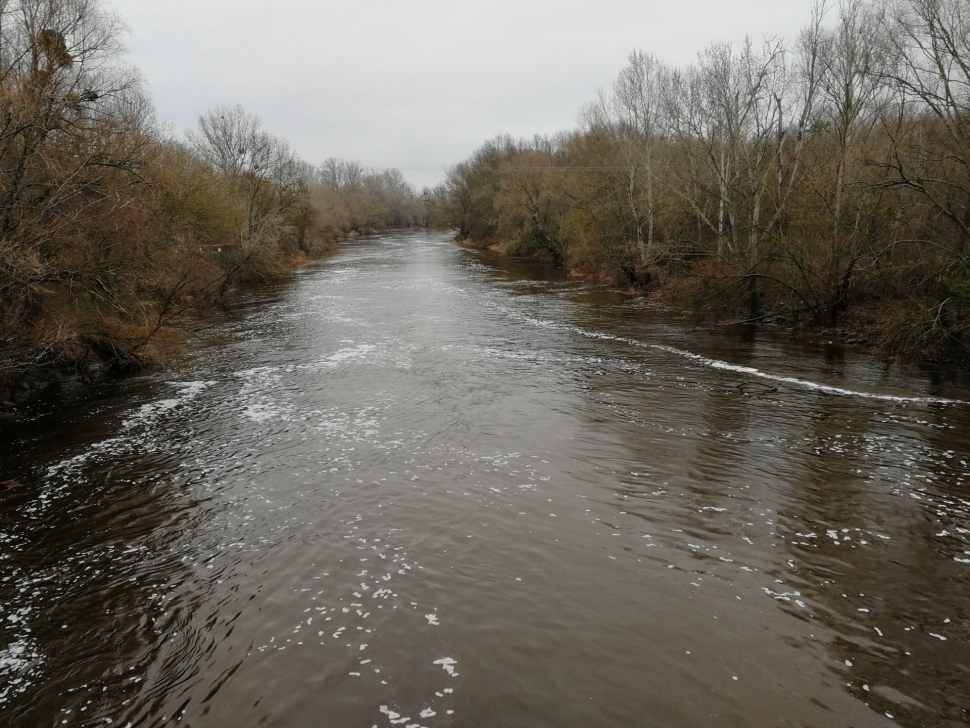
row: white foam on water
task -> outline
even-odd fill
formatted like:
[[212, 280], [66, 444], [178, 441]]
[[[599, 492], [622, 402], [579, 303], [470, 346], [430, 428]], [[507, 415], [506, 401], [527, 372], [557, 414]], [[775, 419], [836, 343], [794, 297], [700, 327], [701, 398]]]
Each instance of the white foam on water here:
[[29, 650], [29, 646], [24, 640], [10, 645], [5, 649], [0, 651], [0, 671], [9, 672], [22, 669], [28, 665], [34, 657]]
[[292, 413], [292, 409], [272, 394], [273, 390], [279, 388], [283, 378], [278, 367], [260, 367], [237, 372], [236, 376], [243, 379], [243, 384], [238, 393], [239, 400], [242, 405], [242, 415], [254, 422], [261, 424], [274, 420], [287, 420]]
[[570, 332], [592, 339], [613, 341], [641, 348], [660, 351], [687, 359], [701, 366], [712, 369], [732, 372], [770, 381], [787, 384], [832, 395], [858, 397], [868, 399], [901, 403], [959, 405], [970, 404], [968, 400], [940, 397], [927, 397], [896, 395], [866, 392], [820, 383], [800, 378], [766, 372], [753, 367], [733, 364], [667, 345], [642, 342], [635, 339], [587, 330], [577, 326], [534, 318], [510, 308], [496, 305], [495, 308], [502, 311], [511, 317], [524, 321], [536, 327]]
[[865, 392], [829, 385], [789, 376], [768, 373], [752, 367], [731, 364], [725, 361], [713, 359], [687, 351], [664, 345], [646, 344], [629, 339], [625, 340], [638, 346], [659, 350], [689, 359], [709, 368], [735, 372], [775, 382], [788, 384], [832, 395], [858, 397], [868, 399], [901, 403], [965, 405], [970, 403], [965, 400], [937, 397], [907, 396]]
[[416, 723], [412, 724], [408, 722], [412, 719], [409, 717], [403, 717], [398, 713], [389, 709], [385, 704], [380, 707], [380, 712], [386, 715], [392, 725], [398, 725], [409, 724], [404, 728], [425, 728]]
[[271, 420], [281, 418], [287, 414], [285, 410], [266, 403], [247, 405], [242, 413], [251, 420], [258, 423], [264, 423]]
[[382, 705], [380, 708], [380, 712], [388, 717], [390, 724], [402, 724], [412, 719], [406, 717], [402, 718], [402, 715], [392, 710], [386, 705]]
[[16, 696], [25, 692], [32, 686], [33, 682], [29, 676], [29, 672], [42, 658], [32, 641], [24, 638], [9, 644], [6, 648], [0, 650], [0, 708]]
[[458, 664], [456, 660], [448, 657], [433, 661], [433, 664], [441, 666], [451, 677], [455, 677], [459, 675], [455, 670], [455, 665]]
[[426, 614], [425, 617], [430, 625], [437, 626], [441, 623], [439, 623], [437, 615], [433, 614]]
[[325, 362], [334, 366], [338, 366], [346, 362], [358, 360], [366, 358], [369, 354], [377, 350], [377, 346], [369, 344], [361, 344], [351, 348], [346, 348], [338, 350], [337, 352], [326, 358]]
[[[144, 405], [127, 417], [122, 423], [124, 434], [109, 438], [93, 445], [83, 453], [49, 466], [45, 475], [49, 479], [74, 473], [90, 461], [100, 457], [123, 454], [131, 450], [134, 445], [139, 444], [144, 445], [149, 439], [137, 433], [138, 430], [147, 430], [169, 412], [187, 405], [203, 391], [215, 383], [211, 381], [194, 381], [192, 382], [176, 382], [170, 384], [181, 390], [177, 397], [164, 399]], [[37, 502], [42, 507], [50, 497], [48, 493], [42, 493]]]
[[[336, 369], [351, 364], [359, 364], [363, 363], [380, 366], [392, 365], [398, 368], [409, 369], [413, 363], [410, 355], [419, 347], [404, 341], [395, 339], [389, 339], [378, 343], [358, 344], [351, 346], [346, 346], [327, 356], [314, 362], [295, 366], [295, 370], [314, 372]], [[353, 340], [340, 340], [341, 344], [355, 344]]]
[[165, 399], [143, 405], [140, 409], [125, 420], [122, 425], [126, 430], [138, 425], [143, 425], [152, 423], [162, 415], [193, 400], [203, 391], [215, 383], [210, 381], [196, 381], [173, 383], [173, 386], [182, 389], [177, 397]]

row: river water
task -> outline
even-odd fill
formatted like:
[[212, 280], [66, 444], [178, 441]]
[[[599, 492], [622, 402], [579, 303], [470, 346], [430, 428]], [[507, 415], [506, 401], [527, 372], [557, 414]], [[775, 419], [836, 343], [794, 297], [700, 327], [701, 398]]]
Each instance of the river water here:
[[833, 347], [771, 335], [694, 329], [643, 300], [566, 278], [562, 273], [462, 249], [440, 234], [415, 232], [356, 241], [289, 282], [241, 299], [179, 365], [163, 373], [74, 391], [67, 385], [19, 423], [0, 424], [0, 482], [0, 526], [0, 723], [7, 726], [422, 727], [956, 726], [970, 721], [970, 382]]

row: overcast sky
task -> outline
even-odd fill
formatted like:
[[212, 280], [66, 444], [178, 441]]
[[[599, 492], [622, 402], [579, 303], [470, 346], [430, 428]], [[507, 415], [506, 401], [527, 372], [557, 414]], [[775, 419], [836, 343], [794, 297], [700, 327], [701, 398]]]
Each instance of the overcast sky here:
[[142, 70], [161, 119], [181, 130], [195, 125], [200, 114], [219, 104], [240, 104], [260, 117], [268, 130], [288, 140], [302, 158], [317, 165], [328, 157], [356, 159], [371, 167], [400, 166], [417, 187], [437, 183], [444, 173], [405, 168], [444, 168], [465, 158], [485, 140], [504, 132], [520, 138], [574, 127], [580, 108], [602, 88], [610, 88], [631, 49], [640, 48], [676, 65], [692, 62], [700, 49], [714, 41], [741, 42], [746, 35], [792, 37], [808, 19], [813, 0], [493, 0], [473, 3], [449, 0], [106, 0], [127, 22], [130, 60]]

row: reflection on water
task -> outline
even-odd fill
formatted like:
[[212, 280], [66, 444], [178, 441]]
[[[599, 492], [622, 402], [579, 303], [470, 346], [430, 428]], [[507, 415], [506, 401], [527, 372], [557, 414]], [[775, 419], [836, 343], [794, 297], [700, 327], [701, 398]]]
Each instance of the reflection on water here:
[[[642, 300], [569, 279], [557, 271], [457, 248], [440, 235], [419, 233], [360, 240], [284, 285], [240, 302], [179, 369], [41, 403], [25, 422], [0, 425], [0, 480], [23, 484], [0, 492], [0, 715], [6, 725], [379, 726], [965, 726], [970, 702], [970, 445], [970, 385], [960, 377], [912, 369], [841, 349], [757, 333], [694, 330]], [[739, 389], [744, 380], [771, 385]]]

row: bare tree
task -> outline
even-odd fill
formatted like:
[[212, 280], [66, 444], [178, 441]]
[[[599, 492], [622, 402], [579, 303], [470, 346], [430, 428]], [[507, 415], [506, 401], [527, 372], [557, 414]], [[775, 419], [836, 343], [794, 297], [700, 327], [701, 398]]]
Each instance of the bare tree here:
[[247, 174], [263, 175], [267, 172], [271, 163], [272, 147], [269, 137], [262, 132], [260, 120], [239, 105], [231, 106], [219, 106], [199, 117], [198, 131], [189, 131], [187, 136], [195, 152], [220, 172], [228, 176], [239, 176]]
[[882, 72], [883, 78], [902, 94], [904, 101], [900, 114], [912, 119], [928, 116], [936, 121], [934, 125], [905, 122], [897, 125], [893, 155], [887, 166], [894, 174], [887, 184], [916, 191], [958, 230], [956, 253], [962, 256], [970, 253], [970, 8], [964, 0], [900, 0], [894, 4], [882, 27], [884, 44], [895, 51], [895, 67]]
[[[150, 130], [151, 107], [141, 90], [137, 76], [119, 61], [121, 23], [92, 0], [4, 0], [0, 5], [0, 272], [0, 297], [27, 301], [39, 285], [76, 280], [77, 276], [64, 269], [57, 254], [86, 220], [107, 215], [125, 202], [115, 196], [107, 178], [120, 174], [136, 182]], [[19, 309], [15, 306], [6, 306], [7, 314]]]
[[337, 192], [350, 188], [358, 187], [362, 184], [367, 173], [366, 169], [358, 161], [329, 158], [320, 165], [317, 171], [317, 177], [320, 183], [327, 188]]
[[[679, 183], [680, 194], [689, 201], [697, 216], [717, 238], [719, 252], [751, 265], [759, 259], [763, 240], [777, 222], [771, 211], [766, 208], [775, 189], [780, 149], [791, 138], [785, 123], [785, 100], [792, 77], [785, 61], [785, 48], [779, 41], [769, 41], [759, 53], [748, 40], [737, 53], [728, 45], [716, 44], [702, 52], [697, 66], [672, 74], [665, 88], [664, 96], [673, 135], [688, 158]], [[706, 202], [710, 197], [716, 201], [715, 209], [711, 211]]]
[[288, 235], [286, 214], [307, 199], [313, 170], [294, 155], [286, 142], [263, 130], [259, 118], [237, 105], [231, 107], [219, 106], [200, 117], [198, 130], [188, 132], [188, 139], [195, 152], [226, 178], [243, 208], [245, 222], [239, 232], [239, 245], [246, 262], [265, 248], [277, 244]]
[[886, 88], [884, 79], [889, 67], [889, 53], [879, 33], [873, 31], [880, 26], [880, 11], [870, 3], [860, 0], [841, 0], [836, 27], [826, 32], [820, 40], [821, 80], [821, 100], [818, 117], [835, 136], [837, 143], [836, 175], [832, 216], [835, 234], [839, 235], [844, 224], [853, 227], [853, 222], [845, 223], [843, 219], [844, 198], [851, 150], [856, 141], [864, 142], [879, 121]]
[[316, 172], [316, 179], [319, 184], [328, 189], [335, 192], [339, 191], [342, 185], [341, 160], [334, 158], [328, 158], [319, 167]]
[[[617, 123], [617, 131], [627, 158], [628, 178], [627, 189], [629, 206], [634, 219], [637, 242], [641, 263], [645, 263], [655, 255], [654, 244], [656, 225], [655, 188], [657, 177], [655, 165], [662, 121], [661, 117], [662, 107], [660, 96], [666, 70], [655, 57], [635, 50], [629, 57], [627, 66], [622, 70], [615, 85], [612, 107]], [[642, 186], [645, 209], [641, 211], [638, 192]]]

